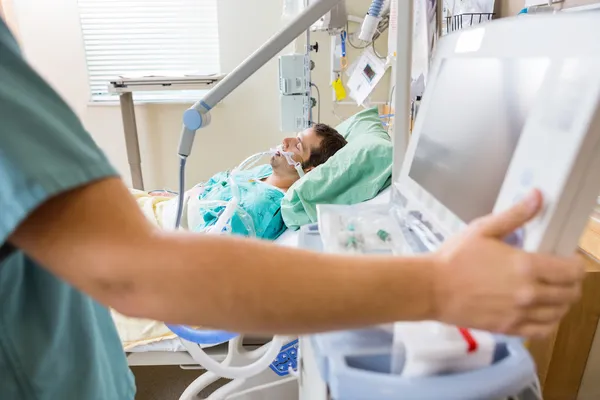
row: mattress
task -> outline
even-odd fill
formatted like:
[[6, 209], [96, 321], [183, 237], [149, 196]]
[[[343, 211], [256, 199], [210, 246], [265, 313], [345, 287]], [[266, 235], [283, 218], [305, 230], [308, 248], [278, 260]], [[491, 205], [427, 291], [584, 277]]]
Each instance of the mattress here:
[[[156, 321], [126, 317], [113, 311], [113, 317], [126, 352], [182, 352], [186, 350], [178, 338], [168, 330], [164, 324]], [[294, 231], [288, 229], [274, 242], [278, 245], [289, 247], [297, 247], [298, 243], [299, 231]], [[374, 198], [366, 202], [368, 204], [383, 204], [390, 201], [391, 187], [380, 193]], [[147, 339], [141, 340], [137, 339], [141, 336]], [[259, 337], [256, 341], [260, 341]]]

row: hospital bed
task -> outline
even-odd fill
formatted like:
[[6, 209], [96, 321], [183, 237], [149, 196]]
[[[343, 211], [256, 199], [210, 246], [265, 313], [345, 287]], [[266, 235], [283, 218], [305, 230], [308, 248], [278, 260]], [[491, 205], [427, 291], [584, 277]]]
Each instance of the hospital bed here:
[[[269, 338], [235, 338], [230, 340], [228, 346], [229, 351], [226, 357], [224, 344], [207, 347], [204, 356], [195, 343], [199, 342], [175, 338], [168, 333], [161, 324], [150, 321], [142, 321], [150, 325], [148, 330], [142, 329], [137, 345], [129, 336], [124, 344], [130, 365], [179, 365], [183, 368], [200, 368], [197, 360], [201, 360], [208, 370], [185, 390], [181, 399], [193, 399], [201, 388], [218, 379], [219, 370], [251, 371], [247, 367], [255, 371], [265, 361], [271, 362], [270, 368], [282, 379], [278, 382], [271, 377], [267, 378], [268, 386], [289, 382], [293, 386], [297, 386], [295, 373], [298, 341], [286, 341], [283, 349], [279, 344], [283, 338], [274, 338], [271, 346], [260, 346]], [[197, 130], [208, 126], [211, 120], [210, 110], [265, 63], [306, 30], [307, 43], [310, 43], [310, 31], [306, 29], [339, 4], [342, 0], [317, 0], [308, 2], [309, 6], [292, 20], [289, 25], [274, 36], [213, 88], [207, 95], [184, 113], [183, 124], [178, 154], [180, 161], [180, 182], [179, 193], [185, 193], [185, 167]], [[371, 180], [368, 173], [361, 176], [339, 173], [345, 167], [329, 169], [329, 175], [336, 176], [339, 191], [339, 181], [348, 180], [347, 176], [355, 176], [357, 190], [352, 194], [355, 202], [373, 198], [373, 202], [389, 202], [389, 191], [375, 196], [383, 187], [384, 180], [391, 175], [392, 147], [387, 132], [383, 131], [371, 143], [362, 136], [355, 152], [346, 152], [360, 157], [347, 160], [339, 165], [372, 164], [371, 170], [381, 170]], [[288, 98], [300, 101], [292, 116], [294, 121], [302, 121], [302, 126], [296, 126], [297, 130], [305, 129], [312, 124], [310, 89], [310, 52], [317, 46], [306, 46], [301, 81], [307, 82], [303, 93], [282, 93], [282, 101]], [[221, 399], [232, 393], [244, 393], [244, 399], [252, 399], [243, 392], [262, 389], [261, 380], [270, 372], [268, 368], [258, 374], [238, 377], [228, 384], [230, 390], [217, 390], [210, 398]], [[367, 37], [375, 33], [385, 0], [374, 0], [364, 23], [370, 28], [361, 33]], [[282, 235], [275, 243], [284, 246], [299, 246], [298, 233], [290, 230]], [[297, 389], [278, 392], [270, 391], [266, 398], [278, 398], [293, 400], [298, 393]], [[133, 320], [115, 318], [119, 332], [127, 337], [127, 324]], [[245, 354], [235, 362], [230, 356], [242, 347], [249, 349], [257, 348], [255, 352]], [[408, 101], [405, 90], [396, 90], [396, 105]], [[184, 197], [180, 195], [175, 228], [179, 227]], [[148, 340], [143, 334], [156, 329], [160, 334], [159, 340]], [[409, 48], [398, 48], [397, 56], [406, 60]], [[408, 120], [408, 109], [395, 119], [401, 123]], [[407, 13], [399, 13], [399, 23], [406, 17], [410, 23], [411, 7]], [[317, 200], [322, 191], [313, 187], [309, 192]], [[407, 63], [401, 62], [397, 65], [408, 76]], [[307, 222], [299, 218], [292, 225], [295, 229]], [[370, 125], [382, 127], [378, 114]], [[143, 182], [138, 173], [135, 186], [142, 187]], [[272, 361], [272, 350], [280, 351], [276, 360]], [[140, 157], [134, 154], [135, 168]], [[224, 369], [213, 361], [223, 361]], [[333, 29], [330, 33], [336, 36], [340, 32]], [[272, 366], [283, 357], [283, 363]], [[311, 175], [319, 174], [318, 167]], [[293, 358], [287, 367], [287, 358]], [[314, 222], [315, 214], [309, 217]], [[369, 196], [360, 199], [361, 194]], [[328, 185], [321, 183], [321, 187]]]
[[[130, 366], [177, 365], [192, 368], [198, 365], [188, 353], [178, 337], [169, 331], [162, 322], [129, 318], [113, 313], [114, 320], [120, 335], [125, 352]], [[278, 245], [290, 247], [298, 247], [300, 231], [288, 229], [274, 242]], [[249, 349], [253, 349], [268, 342], [271, 337], [259, 336], [249, 336], [244, 339], [244, 343]], [[209, 354], [218, 360], [224, 358], [228, 347], [225, 343], [205, 349]], [[386, 204], [390, 198], [391, 188], [386, 188], [374, 198], [362, 204]]]
[[[113, 311], [113, 318], [118, 331], [130, 366], [178, 366], [185, 370], [205, 370], [188, 351], [179, 337], [173, 334], [163, 322], [126, 317]], [[255, 377], [246, 384], [246, 392], [251, 392], [263, 386], [273, 385], [272, 392], [261, 391], [258, 396], [270, 395], [266, 398], [284, 398], [288, 400], [293, 400], [298, 393], [297, 382], [292, 370], [279, 374], [272, 370], [268, 369]], [[259, 352], [267, 347], [273, 337], [249, 335], [240, 340], [243, 344], [243, 349], [248, 352]], [[182, 398], [191, 398], [186, 396], [193, 396], [218, 378], [208, 372], [203, 374], [199, 373], [197, 380], [188, 387]], [[216, 361], [223, 362], [231, 352], [231, 345], [227, 342], [205, 347], [204, 352]], [[291, 247], [299, 247], [300, 231], [288, 229], [275, 241], [276, 245]], [[360, 204], [387, 204], [390, 200], [391, 187], [380, 192], [377, 196]], [[291, 338], [286, 342], [297, 350], [299, 343], [297, 338]]]
[[[197, 364], [188, 353], [178, 337], [170, 331], [162, 322], [129, 318], [113, 312], [113, 318], [121, 339], [130, 366], [137, 366], [178, 365], [190, 368]], [[297, 247], [298, 232], [288, 229], [274, 242], [281, 246]], [[268, 342], [272, 338], [263, 336], [245, 337], [244, 344], [250, 348], [255, 348]], [[227, 350], [227, 345], [224, 343], [205, 350], [214, 358], [219, 360], [224, 358]]]
[[[598, 54], [598, 44], [579, 32], [581, 23], [591, 32], [597, 23], [590, 19], [563, 18], [560, 22], [542, 21], [555, 26], [550, 30], [536, 19], [531, 25], [513, 22], [471, 30], [446, 40], [441, 48], [444, 61], [436, 63], [433, 74], [407, 151], [406, 129], [397, 127], [408, 127], [408, 94], [410, 47], [398, 49], [397, 84], [395, 100], [396, 110], [393, 192], [384, 191], [372, 201], [403, 209], [400, 235], [407, 241], [403, 255], [433, 251], [447, 238], [463, 229], [476, 212], [482, 215], [507, 208], [533, 186], [541, 188], [548, 206], [537, 220], [510, 236], [508, 243], [528, 251], [545, 251], [566, 255], [574, 249], [579, 227], [588, 216], [580, 211], [599, 190], [589, 171], [600, 170], [600, 157], [593, 157], [591, 151], [598, 155], [600, 114], [598, 106], [600, 83], [596, 73], [598, 62], [587, 55]], [[489, 363], [476, 369], [405, 378], [402, 371], [391, 371], [395, 337], [382, 337], [378, 329], [368, 329], [361, 332], [335, 332], [304, 337], [303, 355], [297, 357], [299, 374], [288, 369], [292, 386], [299, 375], [302, 399], [319, 400], [395, 399], [399, 396], [423, 399], [496, 399], [522, 395], [526, 398], [540, 398], [534, 363], [520, 339], [495, 336]], [[181, 160], [181, 176], [185, 176], [185, 161], [190, 154], [196, 131], [210, 123], [210, 109], [297, 35], [302, 27], [311, 22], [312, 16], [335, 4], [336, 0], [324, 0], [316, 4], [215, 87], [205, 98], [186, 111], [178, 154]], [[132, 347], [128, 357], [130, 365], [177, 365], [200, 368], [185, 341], [169, 337], [156, 343]], [[472, 111], [514, 110], [514, 94], [535, 93], [542, 93], [534, 104], [526, 126], [517, 130], [522, 135], [516, 146], [514, 132], [504, 132], [502, 122], [515, 119], [513, 115], [492, 114], [497, 121], [486, 114]], [[470, 89], [477, 95], [482, 87], [488, 87], [488, 96], [462, 96], [463, 107], [444, 97], [458, 77], [464, 78], [463, 90]], [[457, 140], [469, 150], [461, 152], [449, 145], [441, 155], [426, 135], [440, 135], [446, 139], [467, 132], [473, 133], [465, 140]], [[305, 231], [285, 233], [276, 243], [283, 246], [300, 246]], [[399, 27], [398, 36], [411, 37], [411, 12], [398, 14]], [[501, 150], [493, 140], [480, 136], [490, 124], [497, 129], [488, 132], [513, 140]], [[226, 360], [223, 345], [207, 347], [205, 352], [217, 360]], [[578, 46], [566, 42], [562, 27], [581, 40]], [[264, 393], [262, 398], [294, 399], [299, 393], [291, 391], [283, 397]], [[246, 338], [246, 348], [260, 346], [260, 338]], [[482, 84], [476, 84], [484, 71], [491, 76]], [[497, 99], [505, 100], [510, 107], [497, 107]], [[535, 81], [527, 74], [535, 69], [539, 81]], [[454, 331], [456, 327], [443, 327], [442, 333]], [[493, 171], [474, 169], [475, 165], [485, 166]], [[475, 156], [475, 161], [464, 163], [467, 156]], [[472, 99], [489, 100], [490, 104], [482, 104]], [[426, 124], [439, 124], [431, 129], [421, 127]], [[495, 191], [490, 205], [486, 196]], [[490, 156], [502, 150], [506, 152], [499, 157]], [[547, 76], [538, 72], [549, 66]], [[548, 173], [548, 163], [557, 168]], [[506, 46], [506, 38], [512, 38], [511, 46]], [[404, 323], [396, 323], [394, 329], [402, 328]], [[503, 87], [493, 87], [500, 82], [505, 82]], [[435, 340], [442, 341], [448, 338], [438, 336]], [[465, 179], [471, 173], [476, 179]], [[532, 55], [539, 57], [532, 63]], [[569, 207], [571, 199], [576, 206]]]
[[[587, 214], [582, 213], [589, 199], [597, 195], [598, 187], [590, 172], [600, 169], [600, 157], [590, 154], [600, 146], [598, 100], [600, 84], [596, 73], [598, 61], [587, 56], [598, 52], [598, 44], [578, 33], [581, 24], [594, 31], [596, 20], [562, 18], [561, 22], [543, 21], [555, 25], [550, 31], [537, 20], [532, 23], [535, 40], [523, 23], [497, 24], [485, 29], [474, 29], [447, 39], [438, 52], [445, 61], [436, 63], [420, 114], [430, 117], [417, 119], [413, 138], [406, 152], [406, 129], [395, 128], [393, 195], [388, 189], [370, 201], [401, 208], [400, 236], [406, 240], [400, 255], [434, 251], [447, 238], [463, 229], [473, 217], [506, 208], [533, 186], [541, 188], [549, 205], [535, 222], [507, 237], [507, 243], [531, 251], [547, 251], [566, 256], [575, 246], [575, 239]], [[541, 398], [534, 364], [520, 338], [494, 336], [488, 363], [471, 370], [444, 372], [405, 378], [406, 365], [392, 372], [392, 357], [407, 363], [408, 356], [395, 355], [396, 337], [381, 335], [378, 328], [357, 331], [335, 332], [303, 337], [302, 356], [295, 347], [294, 367], [281, 371], [292, 376], [270, 381], [268, 385], [283, 383], [297, 386], [297, 377], [303, 399], [320, 400], [396, 399], [398, 395], [422, 399], [490, 399], [523, 396], [518, 398]], [[269, 42], [185, 114], [178, 154], [181, 160], [181, 176], [185, 176], [185, 162], [191, 151], [196, 131], [210, 123], [210, 109], [256, 70], [256, 63], [275, 52], [313, 18], [309, 14], [319, 12], [334, 4], [335, 0], [324, 0], [295, 20], [289, 29]], [[196, 380], [204, 385], [210, 379], [218, 379], [207, 358], [199, 358], [186, 340], [166, 337], [159, 341], [129, 348], [129, 365], [180, 365], [186, 368], [201, 368], [196, 360], [201, 359], [210, 370]], [[515, 119], [513, 115], [492, 114], [498, 121], [483, 113], [472, 111], [513, 110], [513, 94], [542, 93], [524, 115], [518, 147], [513, 132], [504, 132], [502, 122]], [[404, 88], [396, 88], [396, 126], [408, 126], [407, 68], [399, 63], [396, 71], [397, 85], [404, 84]], [[458, 76], [464, 79], [463, 90], [472, 89], [475, 95], [488, 83], [489, 96], [462, 96], [467, 103], [460, 107], [442, 96], [450, 94]], [[461, 152], [449, 145], [442, 155], [427, 135], [441, 135], [446, 140], [460, 134], [460, 141], [469, 151]], [[289, 231], [277, 240], [278, 245], [316, 248], [301, 244], [307, 230], [302, 229], [300, 233]], [[245, 343], [237, 338], [229, 342], [257, 350], [257, 358], [267, 354], [266, 346], [260, 347], [269, 338], [246, 338]], [[480, 136], [491, 121], [496, 129], [487, 134], [503, 135], [501, 143], [508, 143], [501, 157], [490, 157], [501, 150], [494, 140]], [[254, 384], [254, 389], [265, 389], [254, 379], [270, 372], [268, 368], [258, 375], [239, 378], [240, 386], [230, 387], [236, 392]], [[204, 349], [215, 360], [228, 360], [222, 344]], [[580, 37], [580, 47], [565, 43], [561, 27]], [[284, 396], [262, 392], [260, 398], [295, 399], [299, 390], [288, 390]], [[547, 76], [540, 73], [535, 83], [528, 74], [535, 68], [540, 71], [549, 66]], [[529, 40], [512, 40], [512, 46], [505, 46], [508, 34]], [[489, 79], [479, 85], [483, 70], [490, 74]], [[441, 329], [442, 334], [457, 330], [452, 326]], [[497, 107], [498, 98], [511, 107]], [[438, 124], [435, 129], [423, 128], [423, 124]], [[555, 167], [551, 174], [546, 170], [549, 162]], [[402, 329], [405, 323], [396, 323], [393, 330]], [[477, 349], [469, 344], [466, 356]], [[532, 55], [547, 56], [542, 59], [531, 60]], [[496, 191], [490, 204], [486, 196]], [[442, 342], [448, 338], [441, 335], [434, 339]], [[492, 101], [486, 105], [472, 99]], [[270, 349], [282, 350], [279, 343]], [[503, 87], [493, 87], [499, 82], [505, 82]], [[469, 155], [476, 159], [464, 163]], [[473, 165], [489, 167], [475, 170]], [[240, 369], [238, 364], [224, 365]], [[473, 134], [463, 141], [466, 132]]]

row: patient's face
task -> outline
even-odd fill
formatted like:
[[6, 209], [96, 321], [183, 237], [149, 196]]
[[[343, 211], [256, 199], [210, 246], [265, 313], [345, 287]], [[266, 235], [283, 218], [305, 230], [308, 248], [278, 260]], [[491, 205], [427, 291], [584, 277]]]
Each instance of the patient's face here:
[[[283, 139], [282, 146], [284, 151], [293, 153], [292, 158], [297, 162], [302, 163], [306, 162], [310, 158], [312, 149], [318, 149], [320, 145], [321, 140], [312, 128], [309, 128], [300, 133], [295, 137], [290, 137]], [[276, 173], [287, 176], [299, 178], [298, 174], [295, 168], [287, 162], [286, 158], [282, 156], [272, 156], [270, 163]]]

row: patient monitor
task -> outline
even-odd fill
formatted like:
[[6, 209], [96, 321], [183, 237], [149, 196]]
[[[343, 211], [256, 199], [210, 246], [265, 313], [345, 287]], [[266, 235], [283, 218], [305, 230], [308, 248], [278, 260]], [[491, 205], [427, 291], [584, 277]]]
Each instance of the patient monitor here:
[[583, 26], [598, 31], [594, 18], [575, 16], [530, 21], [526, 24], [515, 21], [495, 23], [444, 38], [440, 43], [406, 156], [394, 186], [406, 201], [407, 210], [415, 210], [437, 230], [440, 237], [447, 237], [459, 231], [475, 218], [508, 208], [533, 188], [540, 189], [544, 197], [544, 208], [540, 215], [515, 234], [514, 243], [530, 251], [540, 251], [566, 255], [573, 253], [600, 189], [600, 45], [593, 35], [578, 34]]
[[[451, 34], [439, 41], [424, 95], [406, 154], [396, 155], [395, 160], [403, 158], [400, 172], [393, 178], [393, 200], [383, 209], [398, 228], [399, 241], [385, 239], [394, 254], [434, 251], [448, 238], [464, 229], [471, 221], [487, 214], [507, 209], [535, 187], [542, 191], [544, 199], [543, 211], [530, 222], [505, 240], [528, 251], [538, 251], [568, 256], [573, 254], [600, 191], [600, 73], [600, 26], [596, 15], [562, 15], [514, 18]], [[465, 368], [476, 338], [465, 329], [438, 324], [432, 329], [418, 323], [397, 323], [393, 335], [378, 327], [360, 330], [320, 334], [301, 339], [304, 365], [326, 366], [318, 371], [333, 399], [394, 399], [399, 397], [425, 399], [497, 399], [525, 394], [536, 379], [535, 364], [520, 339], [493, 335], [494, 347], [486, 346], [484, 357]], [[335, 230], [326, 221], [338, 221], [341, 215], [361, 215], [373, 232], [379, 232], [375, 220], [366, 216], [373, 209], [361, 206], [339, 206], [336, 218], [334, 206], [327, 206], [328, 217], [319, 221], [320, 234], [327, 251], [326, 237]], [[403, 151], [397, 144], [403, 128], [397, 125], [395, 151]], [[326, 398], [312, 395], [310, 400]], [[423, 344], [423, 336], [431, 341]]]

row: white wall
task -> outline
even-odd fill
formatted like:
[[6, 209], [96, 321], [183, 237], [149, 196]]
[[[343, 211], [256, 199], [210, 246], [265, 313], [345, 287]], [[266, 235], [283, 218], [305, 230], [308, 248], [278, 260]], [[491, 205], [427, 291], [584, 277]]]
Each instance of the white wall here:
[[[13, 0], [20, 41], [28, 60], [72, 106], [96, 141], [101, 146], [129, 185], [130, 179], [119, 107], [90, 105], [84, 49], [78, 16], [77, 0]], [[284, 135], [278, 129], [279, 116], [276, 61], [272, 60], [214, 109], [210, 126], [199, 133], [192, 156], [188, 163], [188, 183], [192, 184], [207, 178], [215, 172], [232, 167], [245, 156], [277, 144]], [[219, 30], [221, 42], [221, 61], [223, 73], [230, 71], [282, 26], [281, 16], [282, 0], [219, 0]], [[139, 105], [136, 110], [143, 170], [146, 188], [176, 188], [178, 160], [176, 152], [183, 111], [190, 105]], [[333, 125], [338, 122], [332, 111], [329, 83], [329, 37], [324, 34], [315, 34], [312, 39], [319, 41], [320, 51], [313, 56], [317, 64], [313, 79], [320, 86], [323, 97], [322, 120]], [[370, 0], [348, 0], [348, 11], [359, 16], [365, 13]], [[337, 109], [338, 114], [349, 115], [358, 110], [354, 107], [342, 106]], [[385, 100], [388, 93], [384, 81], [379, 95], [373, 100]], [[384, 46], [388, 39], [383, 37], [380, 44]], [[256, 15], [254, 20], [249, 19], [249, 15]]]

